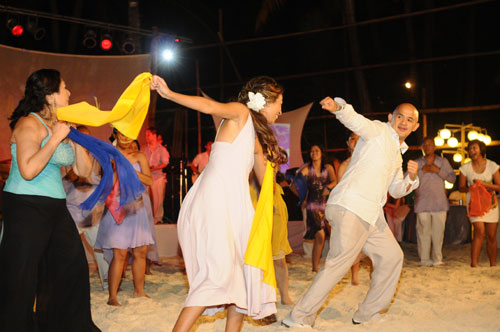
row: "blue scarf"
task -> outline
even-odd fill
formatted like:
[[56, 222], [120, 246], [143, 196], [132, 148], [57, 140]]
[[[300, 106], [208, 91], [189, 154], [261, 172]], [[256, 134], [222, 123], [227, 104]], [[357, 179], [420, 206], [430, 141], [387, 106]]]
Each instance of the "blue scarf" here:
[[145, 189], [144, 185], [140, 182], [139, 178], [135, 170], [129, 161], [111, 144], [91, 136], [82, 133], [71, 126], [68, 138], [79, 144], [90, 152], [99, 163], [103, 171], [102, 177], [100, 182], [93, 192], [79, 207], [85, 210], [90, 210], [98, 203], [103, 203], [113, 188], [113, 169], [111, 160], [114, 161], [120, 187], [120, 207], [125, 205], [134, 201], [143, 193]]

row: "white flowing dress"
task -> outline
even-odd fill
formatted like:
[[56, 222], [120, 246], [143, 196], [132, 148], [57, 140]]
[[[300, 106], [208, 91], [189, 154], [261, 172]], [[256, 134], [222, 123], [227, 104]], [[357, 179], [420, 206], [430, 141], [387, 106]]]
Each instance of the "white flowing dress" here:
[[223, 310], [226, 304], [235, 304], [238, 311], [252, 316], [258, 319], [276, 312], [276, 292], [274, 288], [262, 282], [262, 271], [244, 264], [244, 257], [254, 214], [249, 188], [249, 173], [253, 167], [254, 155], [255, 133], [250, 113], [245, 125], [232, 143], [217, 142], [213, 144], [208, 164], [186, 196], [182, 204], [178, 220], [178, 235], [183, 255], [190, 288], [185, 306], [206, 306], [205, 314], [211, 315]]

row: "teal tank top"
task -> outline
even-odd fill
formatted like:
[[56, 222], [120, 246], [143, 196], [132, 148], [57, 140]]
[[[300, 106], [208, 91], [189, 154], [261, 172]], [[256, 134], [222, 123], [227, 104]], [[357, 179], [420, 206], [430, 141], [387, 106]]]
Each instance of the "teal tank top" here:
[[[12, 157], [10, 173], [5, 185], [4, 191], [16, 194], [44, 196], [60, 199], [66, 198], [66, 194], [63, 187], [60, 166], [72, 165], [74, 161], [74, 152], [70, 142], [66, 143], [60, 142], [51, 158], [47, 164], [38, 175], [31, 180], [27, 180], [22, 177], [20, 173], [17, 161], [17, 151], [15, 143], [11, 144], [11, 153]], [[50, 134], [50, 130], [37, 113], [31, 113], [39, 119]], [[41, 147], [46, 144], [51, 135], [49, 134], [42, 140]]]

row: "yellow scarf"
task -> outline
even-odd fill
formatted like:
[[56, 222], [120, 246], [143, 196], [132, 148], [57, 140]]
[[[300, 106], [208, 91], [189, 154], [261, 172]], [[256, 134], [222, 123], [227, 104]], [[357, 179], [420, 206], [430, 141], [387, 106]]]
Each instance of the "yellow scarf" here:
[[82, 102], [57, 109], [57, 116], [59, 120], [64, 121], [97, 127], [109, 123], [124, 135], [132, 139], [136, 139], [142, 126], [148, 110], [150, 99], [150, 84], [152, 77], [151, 73], [143, 73], [138, 75], [122, 94], [111, 111], [104, 111], [92, 106], [85, 102]]
[[276, 288], [276, 284], [274, 268], [272, 256], [272, 246], [271, 242], [273, 223], [273, 182], [274, 174], [273, 167], [269, 161], [267, 163], [265, 174], [254, 217], [246, 251], [244, 258], [244, 262], [248, 265], [256, 267], [263, 270], [263, 282]]

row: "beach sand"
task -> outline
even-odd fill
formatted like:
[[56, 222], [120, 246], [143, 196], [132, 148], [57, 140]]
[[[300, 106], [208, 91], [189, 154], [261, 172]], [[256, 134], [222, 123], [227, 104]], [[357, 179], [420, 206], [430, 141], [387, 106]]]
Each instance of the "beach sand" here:
[[[334, 288], [317, 316], [314, 329], [320, 331], [454, 331], [500, 331], [500, 266], [490, 267], [485, 251], [484, 244], [478, 268], [470, 268], [470, 244], [457, 246], [445, 246], [443, 250], [445, 265], [434, 267], [420, 267], [415, 244], [403, 243], [402, 247], [405, 254], [405, 260], [397, 291], [388, 310], [382, 314], [380, 321], [371, 321], [364, 324], [355, 326], [351, 323], [351, 319], [359, 304], [364, 298], [369, 287], [369, 268], [366, 262], [362, 262], [359, 277], [360, 284], [356, 286], [351, 285], [349, 272]], [[114, 307], [106, 305], [108, 294], [102, 288], [96, 272], [91, 273], [92, 303], [92, 312], [95, 323], [105, 332], [158, 332], [171, 330], [184, 303], [188, 289], [187, 279], [183, 267], [182, 258], [178, 257], [163, 258], [163, 266], [153, 268], [153, 275], [146, 276], [146, 291], [151, 298], [133, 298], [132, 274], [129, 268], [118, 295], [123, 307]], [[307, 290], [315, 275], [311, 270], [311, 260], [293, 253], [289, 257], [290, 291], [291, 297], [295, 301]], [[277, 322], [264, 326], [261, 322], [246, 318], [241, 331], [303, 331], [304, 329], [295, 328], [287, 329], [279, 324], [292, 307], [278, 304]], [[225, 321], [223, 313], [211, 317], [201, 316], [192, 331], [224, 331]]]

